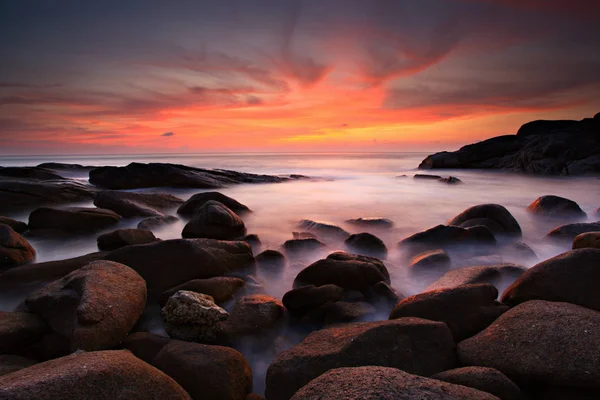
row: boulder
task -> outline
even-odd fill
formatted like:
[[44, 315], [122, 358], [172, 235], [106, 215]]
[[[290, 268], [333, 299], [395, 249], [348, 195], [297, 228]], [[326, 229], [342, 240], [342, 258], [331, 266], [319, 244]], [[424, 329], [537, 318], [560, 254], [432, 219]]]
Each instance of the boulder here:
[[158, 228], [178, 222], [179, 220], [177, 217], [168, 215], [166, 216], [160, 216], [150, 217], [143, 220], [138, 223], [137, 228], [142, 229], [150, 230]]
[[375, 284], [368, 289], [365, 294], [369, 302], [377, 306], [381, 304], [389, 305], [393, 306], [404, 297], [403, 295], [398, 293], [395, 289], [385, 282], [382, 281]]
[[465, 267], [449, 271], [436, 281], [429, 285], [426, 289], [427, 291], [445, 288], [455, 288], [462, 285], [485, 283], [496, 285], [504, 281], [513, 281], [527, 270], [525, 267], [513, 264], [508, 263], [483, 266], [477, 266]]
[[355, 253], [380, 258], [387, 258], [387, 248], [382, 240], [375, 236], [369, 233], [351, 234], [344, 242], [345, 245], [348, 250]]
[[525, 398], [521, 392], [520, 388], [501, 372], [493, 368], [481, 367], [462, 367], [433, 375], [432, 378], [457, 385], [464, 386], [480, 390], [480, 391], [492, 394], [503, 400], [524, 400]]
[[218, 192], [205, 192], [196, 194], [182, 204], [177, 211], [178, 214], [193, 216], [207, 201], [215, 201], [224, 205], [235, 213], [237, 214], [241, 214], [252, 211], [247, 206], [230, 197]]
[[360, 301], [356, 302], [338, 301], [327, 303], [313, 310], [302, 319], [307, 322], [322, 324], [328, 326], [360, 320], [376, 314], [377, 310], [369, 303]]
[[274, 250], [265, 250], [256, 256], [256, 262], [258, 266], [262, 271], [269, 272], [278, 272], [284, 269], [287, 261], [285, 256], [281, 252]]
[[125, 246], [132, 245], [152, 243], [158, 241], [158, 240], [151, 231], [142, 229], [134, 229], [131, 228], [127, 229], [119, 229], [115, 231], [101, 235], [97, 238], [98, 248], [103, 251], [114, 250]]
[[228, 318], [229, 314], [222, 308], [216, 305], [213, 298], [209, 295], [182, 290], [171, 296], [161, 311], [162, 316], [165, 324], [165, 329], [169, 336], [173, 338], [187, 341], [209, 343], [214, 342], [217, 338], [220, 332], [220, 322]]
[[0, 224], [0, 272], [1, 272], [14, 267], [32, 262], [35, 258], [36, 252], [26, 239], [7, 225]]
[[56, 230], [68, 233], [84, 233], [95, 232], [109, 227], [116, 224], [120, 221], [121, 217], [113, 211], [104, 209], [94, 208], [73, 207], [62, 209], [58, 209], [43, 207], [35, 210], [29, 215], [29, 228], [31, 231], [40, 230]]
[[572, 249], [593, 248], [600, 249], [600, 232], [590, 232], [584, 233], [576, 236], [573, 242]]
[[320, 222], [306, 219], [302, 219], [297, 225], [298, 228], [307, 230], [314, 233], [325, 240], [342, 241], [346, 239], [350, 234], [339, 226], [326, 222]]
[[527, 209], [530, 213], [547, 217], [556, 218], [581, 218], [585, 219], [587, 215], [576, 202], [562, 197], [551, 195], [546, 195], [541, 197], [540, 197], [530, 204]]
[[260, 247], [262, 246], [262, 242], [257, 234], [249, 234], [244, 236], [240, 239], [240, 240], [244, 241], [250, 245], [253, 249], [257, 249], [257, 251], [260, 251]]
[[517, 383], [597, 388], [600, 384], [600, 358], [597, 353], [600, 346], [600, 313], [572, 304], [534, 300], [526, 302], [511, 309], [505, 313], [486, 329], [475, 336], [458, 343], [458, 353], [460, 364], [467, 366], [483, 366], [497, 369]]
[[183, 238], [209, 238], [223, 240], [231, 240], [245, 236], [246, 230], [244, 223], [238, 215], [221, 203], [212, 200], [205, 203], [197, 212], [192, 219], [184, 228], [182, 234]]
[[344, 295], [344, 289], [331, 284], [327, 284], [319, 287], [312, 285], [303, 286], [292, 290], [288, 292], [284, 295], [282, 300], [283, 304], [290, 313], [297, 316], [301, 316], [310, 311], [327, 303], [341, 300]]
[[284, 315], [285, 309], [281, 301], [273, 297], [259, 294], [260, 295], [251, 295], [242, 297], [238, 299], [228, 318], [221, 323], [221, 329], [223, 333], [225, 341], [229, 341], [245, 335], [254, 335], [259, 334], [275, 326]]
[[172, 340], [167, 337], [157, 335], [146, 332], [136, 332], [129, 335], [122, 343], [122, 347], [132, 352], [137, 357], [147, 363], [152, 365], [155, 358], [162, 348], [172, 341]]
[[187, 282], [165, 291], [161, 294], [160, 301], [161, 307], [165, 305], [170, 297], [181, 290], [186, 291], [190, 291], [207, 295], [213, 298], [214, 302], [218, 304], [222, 304], [231, 299], [235, 295], [237, 291], [245, 286], [244, 280], [234, 277], [212, 277], [214, 278], [202, 279], [195, 279]]
[[60, 180], [65, 179], [61, 176], [45, 168], [33, 167], [0, 167], [0, 177], [5, 178], [20, 178], [34, 180], [45, 181]]
[[596, 222], [586, 223], [578, 223], [566, 224], [553, 229], [546, 236], [551, 239], [561, 241], [573, 241], [575, 237], [581, 234], [591, 232], [595, 232], [600, 231], [600, 221]]
[[317, 331], [312, 333], [299, 344], [279, 354], [267, 370], [266, 385], [266, 397], [270, 400], [279, 400], [288, 399], [304, 385], [333, 368], [366, 366], [368, 365], [398, 368], [407, 372], [426, 376], [449, 369], [454, 368], [456, 362], [455, 345], [448, 327], [443, 323], [424, 320], [416, 318], [404, 318], [390, 321], [356, 323]]
[[453, 400], [457, 399], [468, 400], [493, 400], [498, 398], [490, 394], [471, 388], [411, 374], [394, 368], [371, 366], [349, 368], [338, 368], [332, 369], [311, 381], [292, 396], [291, 400], [336, 400], [340, 399], [351, 400], [399, 400]]
[[27, 209], [44, 205], [69, 203], [89, 201], [93, 199], [96, 189], [86, 184], [73, 180], [65, 180], [41, 181], [21, 179], [13, 178], [15, 179], [6, 178], [8, 179], [0, 179], [0, 210], [19, 209]]
[[16, 232], [20, 234], [24, 233], [27, 229], [27, 224], [24, 222], [19, 221], [6, 217], [0, 216], [0, 224], [8, 225], [9, 226]]
[[233, 349], [226, 347], [204, 345], [173, 340], [163, 347], [155, 358], [152, 364], [177, 381], [194, 399], [213, 400], [243, 400], [252, 390], [252, 372], [248, 363], [242, 354]]
[[310, 285], [321, 286], [329, 284], [333, 284], [346, 289], [364, 290], [380, 281], [390, 283], [390, 278], [386, 267], [381, 261], [375, 258], [350, 254], [342, 252], [336, 252], [331, 254], [325, 259], [320, 260], [310, 265], [298, 273], [294, 281], [294, 287], [299, 287], [305, 285]]
[[25, 348], [39, 341], [50, 329], [43, 319], [34, 314], [22, 312], [0, 312], [0, 354], [21, 354]]
[[289, 255], [295, 255], [301, 253], [308, 252], [312, 252], [322, 250], [327, 246], [317, 239], [313, 238], [305, 238], [303, 239], [295, 239], [287, 240], [282, 246], [284, 251]]
[[79, 399], [109, 400], [122, 399], [189, 400], [189, 395], [175, 381], [164, 373], [140, 360], [127, 350], [110, 351], [82, 352], [35, 365], [7, 375], [0, 377], [0, 398], [13, 400], [52, 399], [72, 400]]
[[392, 311], [389, 318], [394, 319], [406, 317], [416, 317], [446, 323], [457, 342], [474, 335], [488, 326], [501, 315], [508, 310], [508, 307], [497, 303], [498, 291], [495, 287], [489, 284], [477, 284], [460, 286], [456, 288], [434, 290], [408, 297], [398, 302]]
[[182, 204], [183, 200], [170, 194], [160, 193], [142, 193], [115, 191], [104, 191], [97, 194], [94, 199], [94, 203], [98, 208], [109, 209], [124, 217], [143, 217], [162, 216], [163, 211], [176, 207]]
[[441, 249], [424, 252], [417, 255], [411, 259], [409, 266], [413, 271], [426, 271], [435, 268], [435, 269], [446, 270], [450, 268], [451, 264], [451, 260], [449, 255]]
[[595, 310], [600, 312], [600, 294], [597, 289], [597, 283], [600, 279], [600, 249], [580, 249], [572, 250], [542, 262], [529, 269], [518, 278], [504, 293], [501, 301], [511, 306], [532, 300], [542, 300], [572, 303]]
[[477, 226], [466, 228], [451, 226], [439, 225], [424, 231], [413, 235], [404, 239], [398, 243], [401, 250], [409, 257], [428, 251], [441, 249], [449, 252], [460, 249], [464, 252], [465, 250], [478, 249], [485, 249], [486, 247], [495, 246], [496, 242], [495, 237], [489, 229], [483, 226]]
[[13, 355], [0, 355], [0, 376], [6, 375], [31, 366], [36, 364], [38, 362], [24, 357]]
[[362, 218], [351, 219], [344, 221], [349, 224], [367, 228], [383, 228], [388, 229], [393, 227], [394, 223], [390, 220], [385, 218], [379, 217], [360, 217]]
[[134, 326], [144, 310], [146, 299], [146, 282], [132, 269], [124, 265], [107, 261], [95, 261], [30, 294], [25, 301], [28, 308], [43, 318], [55, 332], [69, 340], [71, 351], [81, 349], [89, 351], [113, 348], [123, 340]]
[[495, 235], [501, 235], [520, 238], [522, 235], [521, 229], [519, 224], [509, 211], [503, 206], [496, 204], [481, 204], [467, 209], [447, 222], [448, 225], [454, 226], [458, 226], [466, 228], [481, 225], [485, 226]]

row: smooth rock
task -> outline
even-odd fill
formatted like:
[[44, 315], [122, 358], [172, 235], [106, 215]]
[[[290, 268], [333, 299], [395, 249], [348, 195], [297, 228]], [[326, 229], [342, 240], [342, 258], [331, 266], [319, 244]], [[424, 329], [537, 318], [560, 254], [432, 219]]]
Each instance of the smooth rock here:
[[370, 304], [365, 302], [357, 302], [337, 301], [327, 303], [313, 310], [306, 315], [303, 320], [308, 322], [322, 324], [326, 326], [330, 326], [343, 323], [353, 322], [376, 314], [377, 310]]
[[26, 239], [7, 225], [0, 224], [0, 273], [8, 269], [32, 262], [35, 258], [36, 252]]
[[446, 288], [454, 288], [463, 285], [485, 283], [496, 285], [503, 281], [508, 280], [512, 281], [516, 279], [528, 269], [525, 267], [513, 264], [507, 263], [494, 265], [465, 267], [449, 271], [436, 281], [429, 285], [426, 289], [427, 291]]
[[573, 242], [572, 249], [593, 248], [600, 249], [600, 232], [590, 232], [584, 233], [576, 236]]
[[169, 298], [179, 291], [184, 290], [204, 294], [211, 296], [216, 304], [222, 304], [229, 300], [241, 289], [245, 286], [244, 280], [234, 277], [212, 277], [214, 278], [202, 279], [195, 279], [165, 291], [161, 294], [160, 301], [161, 306], [164, 306], [167, 302]]
[[295, 239], [287, 240], [282, 246], [284, 251], [289, 255], [295, 255], [299, 253], [319, 251], [325, 249], [326, 245], [317, 239], [313, 238], [305, 238], [303, 239]]
[[501, 372], [493, 368], [481, 367], [462, 367], [433, 375], [432, 378], [457, 385], [464, 386], [480, 390], [480, 391], [492, 394], [503, 400], [524, 400], [525, 396], [521, 392], [519, 387]]
[[221, 203], [212, 200], [205, 203], [197, 212], [192, 219], [184, 228], [182, 234], [183, 238], [207, 238], [223, 240], [231, 240], [245, 236], [246, 230], [244, 223], [238, 215]]
[[155, 357], [156, 357], [162, 348], [172, 341], [170, 338], [146, 332], [136, 332], [129, 335], [122, 343], [122, 347], [132, 352], [137, 357], [147, 363], [152, 365]]
[[409, 257], [413, 257], [421, 253], [428, 251], [441, 249], [448, 252], [462, 250], [463, 253], [466, 250], [483, 249], [497, 245], [495, 238], [489, 229], [483, 226], [478, 226], [465, 228], [454, 226], [439, 225], [425, 231], [417, 233], [404, 239], [398, 243], [399, 248]]
[[298, 232], [294, 231], [293, 233], [292, 231], [293, 239], [318, 239], [318, 238], [314, 233], [308, 232]]
[[97, 194], [94, 199], [94, 203], [98, 208], [109, 209], [124, 217], [131, 217], [162, 216], [164, 211], [178, 206], [182, 204], [183, 200], [175, 196], [164, 193], [142, 193], [115, 191], [104, 191]]
[[220, 324], [225, 340], [233, 340], [238, 337], [246, 335], [256, 335], [274, 327], [284, 315], [285, 309], [281, 301], [271, 296], [257, 294], [241, 297], [238, 299], [228, 318]]
[[0, 167], [0, 177], [5, 178], [19, 178], [43, 181], [61, 180], [64, 179], [62, 176], [55, 173], [49, 170], [44, 168], [34, 167]]
[[347, 249], [352, 252], [358, 254], [380, 258], [387, 258], [387, 248], [382, 240], [375, 236], [369, 233], [351, 234], [344, 242]]
[[150, 230], [162, 227], [166, 225], [174, 224], [180, 220], [177, 217], [168, 215], [166, 216], [158, 216], [147, 218], [139, 222], [137, 226], [138, 229], [143, 229]]
[[495, 235], [503, 235], [520, 238], [522, 235], [521, 229], [519, 224], [509, 211], [503, 206], [496, 204], [481, 204], [469, 208], [464, 211], [447, 222], [448, 225], [465, 227], [466, 228], [481, 225], [486, 226]]
[[152, 243], [158, 241], [158, 240], [151, 231], [142, 229], [135, 229], [129, 228], [127, 229], [119, 229], [115, 231], [101, 235], [97, 238], [98, 248], [103, 251], [114, 250], [125, 246]]
[[22, 354], [25, 348], [39, 341], [49, 331], [49, 327], [43, 319], [34, 314], [22, 312], [0, 312], [0, 354]]
[[251, 211], [247, 206], [230, 197], [218, 192], [205, 192], [196, 194], [182, 204], [177, 211], [178, 214], [193, 216], [207, 201], [216, 201], [224, 205], [237, 214], [242, 214]]
[[313, 285], [309, 285], [300, 287], [287, 292], [283, 297], [282, 301], [287, 310], [294, 315], [301, 316], [310, 311], [327, 303], [342, 300], [345, 290], [335, 285], [328, 284], [317, 287]]
[[113, 211], [104, 209], [94, 208], [73, 207], [62, 209], [58, 209], [43, 207], [35, 210], [30, 214], [28, 227], [31, 231], [40, 230], [56, 230], [71, 234], [95, 232], [109, 227], [116, 224], [120, 221], [121, 217]]
[[347, 231], [336, 225], [326, 222], [321, 222], [305, 219], [300, 221], [297, 225], [298, 228], [307, 230], [316, 234], [321, 238], [325, 240], [343, 241], [350, 235]]
[[585, 219], [587, 215], [580, 207], [577, 203], [569, 199], [552, 195], [547, 195], [538, 198], [526, 208], [530, 213], [547, 217], [556, 218], [581, 218]]
[[70, 203], [88, 201], [92, 200], [95, 193], [96, 189], [87, 184], [72, 180], [65, 180], [41, 181], [21, 179], [16, 178], [12, 179], [0, 179], [0, 210], [16, 209], [21, 210], [46, 205]]
[[6, 217], [0, 216], [0, 224], [8, 225], [9, 226], [16, 232], [20, 234], [24, 233], [28, 228], [26, 223], [24, 222], [19, 221]]
[[451, 260], [449, 255], [442, 249], [433, 250], [421, 253], [412, 258], [409, 265], [410, 269], [416, 271], [425, 271], [429, 270], [433, 268], [442, 270], [446, 270], [450, 268], [451, 264]]
[[286, 258], [281, 252], [274, 250], [266, 250], [255, 256], [258, 267], [265, 272], [279, 272], [284, 269], [287, 262]]
[[362, 227], [371, 228], [384, 228], [388, 229], [393, 227], [394, 223], [390, 220], [386, 218], [378, 217], [360, 217], [362, 218], [350, 219], [345, 221], [346, 223]]
[[555, 240], [564, 241], [573, 241], [575, 237], [581, 234], [591, 232], [595, 232], [600, 231], [600, 221], [596, 222], [584, 223], [575, 223], [563, 225], [556, 228], [550, 231], [546, 236], [551, 239]]

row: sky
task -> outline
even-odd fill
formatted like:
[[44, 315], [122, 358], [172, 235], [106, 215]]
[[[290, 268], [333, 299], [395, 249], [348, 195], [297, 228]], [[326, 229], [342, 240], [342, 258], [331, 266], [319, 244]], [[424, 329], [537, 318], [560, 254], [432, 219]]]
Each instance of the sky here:
[[0, 0], [0, 154], [80, 154], [181, 152], [288, 151], [404, 151], [449, 150], [497, 135], [515, 133], [520, 125], [534, 119], [582, 119], [600, 112], [600, 0], [116, 0]]

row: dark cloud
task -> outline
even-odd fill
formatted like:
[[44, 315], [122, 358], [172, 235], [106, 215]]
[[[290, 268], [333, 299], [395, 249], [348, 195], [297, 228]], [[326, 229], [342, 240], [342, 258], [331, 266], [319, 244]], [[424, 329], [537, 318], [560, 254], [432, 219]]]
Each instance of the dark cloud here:
[[160, 135], [163, 137], [171, 137], [175, 135], [175, 133], [173, 132], [167, 132]]

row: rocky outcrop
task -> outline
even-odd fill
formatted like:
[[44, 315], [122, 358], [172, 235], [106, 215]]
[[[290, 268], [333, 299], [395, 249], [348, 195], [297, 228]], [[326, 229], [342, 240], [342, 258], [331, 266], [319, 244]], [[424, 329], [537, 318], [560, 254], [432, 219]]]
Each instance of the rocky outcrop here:
[[480, 390], [481, 391], [492, 394], [503, 400], [524, 400], [525, 398], [519, 387], [501, 372], [493, 368], [481, 367], [462, 367], [433, 375], [432, 378], [457, 385], [460, 385]]
[[596, 222], [584, 223], [575, 223], [563, 225], [556, 228], [549, 232], [547, 235], [548, 238], [559, 241], [572, 241], [577, 236], [584, 233], [591, 232], [595, 232], [600, 231], [600, 221]]
[[556, 175], [577, 175], [596, 174], [600, 173], [600, 124], [596, 118], [587, 118], [581, 121], [534, 121], [522, 126], [516, 135], [508, 135], [496, 137], [463, 147], [457, 151], [451, 152], [441, 152], [429, 156], [418, 166], [422, 169], [439, 169], [443, 168], [460, 169], [498, 169], [533, 174]]
[[241, 218], [226, 206], [216, 201], [210, 200], [203, 204], [198, 210], [192, 219], [184, 228], [182, 234], [183, 238], [207, 238], [223, 240], [230, 240], [239, 238], [245, 235], [246, 231], [244, 223]]
[[375, 236], [369, 233], [361, 233], [350, 235], [344, 242], [346, 248], [350, 251], [357, 254], [376, 257], [382, 259], [387, 258], [387, 248], [382, 240]]
[[341, 241], [345, 240], [350, 234], [339, 226], [326, 222], [321, 222], [305, 219], [300, 221], [297, 225], [297, 227], [316, 234], [320, 238], [324, 240]]
[[573, 242], [572, 249], [593, 248], [600, 249], [600, 232], [590, 232], [584, 233], [576, 236]]
[[413, 235], [404, 239], [398, 243], [399, 248], [410, 258], [427, 251], [441, 249], [447, 252], [458, 251], [456, 250], [479, 251], [487, 247], [496, 245], [495, 237], [489, 229], [483, 226], [476, 226], [465, 228], [454, 226], [439, 225], [424, 231]]
[[527, 270], [525, 267], [513, 264], [496, 264], [498, 265], [479, 266], [465, 267], [449, 271], [440, 278], [428, 286], [426, 290], [434, 290], [448, 288], [455, 288], [464, 285], [487, 283], [495, 285], [509, 280], [511, 283]]
[[588, 216], [580, 207], [577, 203], [569, 199], [552, 195], [547, 195], [540, 197], [530, 204], [527, 209], [530, 213], [546, 217], [557, 218], [563, 218], [584, 219]]
[[103, 251], [114, 250], [126, 246], [131, 245], [146, 244], [155, 242], [159, 240], [154, 235], [151, 231], [142, 229], [133, 229], [119, 229], [115, 231], [101, 235], [97, 238], [98, 248]]
[[8, 225], [9, 226], [16, 232], [20, 234], [23, 234], [27, 229], [27, 225], [25, 222], [17, 221], [13, 219], [6, 217], [0, 216], [0, 224]]
[[0, 272], [14, 267], [32, 262], [35, 258], [36, 252], [26, 239], [7, 225], [0, 224]]
[[34, 231], [38, 230], [43, 231], [49, 230], [52, 231], [59, 231], [69, 234], [73, 234], [95, 232], [107, 228], [116, 224], [120, 221], [121, 217], [113, 211], [104, 209], [76, 207], [61, 209], [43, 207], [35, 210], [29, 215], [29, 230]]
[[19, 209], [24, 209], [41, 206], [88, 201], [92, 200], [94, 195], [97, 190], [89, 185], [78, 181], [66, 179], [44, 181], [29, 179], [7, 178], [0, 178], [0, 210]]
[[168, 299], [176, 293], [182, 290], [205, 294], [212, 297], [215, 303], [220, 304], [224, 303], [232, 298], [239, 290], [245, 286], [244, 280], [234, 277], [214, 277], [207, 279], [196, 279], [182, 284], [163, 292], [160, 298], [160, 303], [162, 307], [167, 303]]
[[202, 192], [194, 195], [180, 206], [177, 211], [178, 214], [193, 216], [207, 201], [216, 201], [224, 205], [237, 214], [242, 214], [251, 210], [245, 205], [232, 198], [225, 195], [219, 192]]
[[22, 354], [24, 349], [40, 340], [50, 329], [43, 319], [34, 314], [22, 312], [0, 312], [0, 354]]
[[448, 225], [466, 228], [472, 227], [480, 225], [487, 227], [494, 235], [502, 235], [520, 238], [522, 234], [521, 229], [519, 224], [509, 211], [501, 205], [495, 204], [481, 204], [467, 209], [447, 222]]
[[143, 193], [112, 191], [104, 191], [97, 194], [94, 199], [94, 203], [97, 207], [111, 210], [124, 217], [143, 217], [162, 216], [164, 211], [174, 208], [182, 204], [183, 200], [169, 194], [161, 193]]
[[361, 227], [368, 228], [373, 228], [388, 229], [394, 226], [394, 222], [386, 218], [378, 217], [361, 217], [359, 218], [346, 220], [345, 222], [349, 224], [354, 225]]
[[247, 183], [276, 183], [305, 178], [297, 175], [285, 177], [266, 175], [260, 175], [224, 170], [209, 170], [174, 164], [158, 163], [143, 164], [139, 163], [132, 163], [124, 167], [102, 167], [91, 170], [89, 181], [94, 185], [108, 189], [115, 190], [157, 187], [177, 187], [206, 189], [219, 188], [234, 184]]
[[143, 220], [138, 223], [137, 228], [140, 229], [152, 230], [153, 229], [160, 228], [167, 225], [173, 224], [179, 221], [178, 217], [168, 215], [166, 216], [160, 216], [150, 217]]

